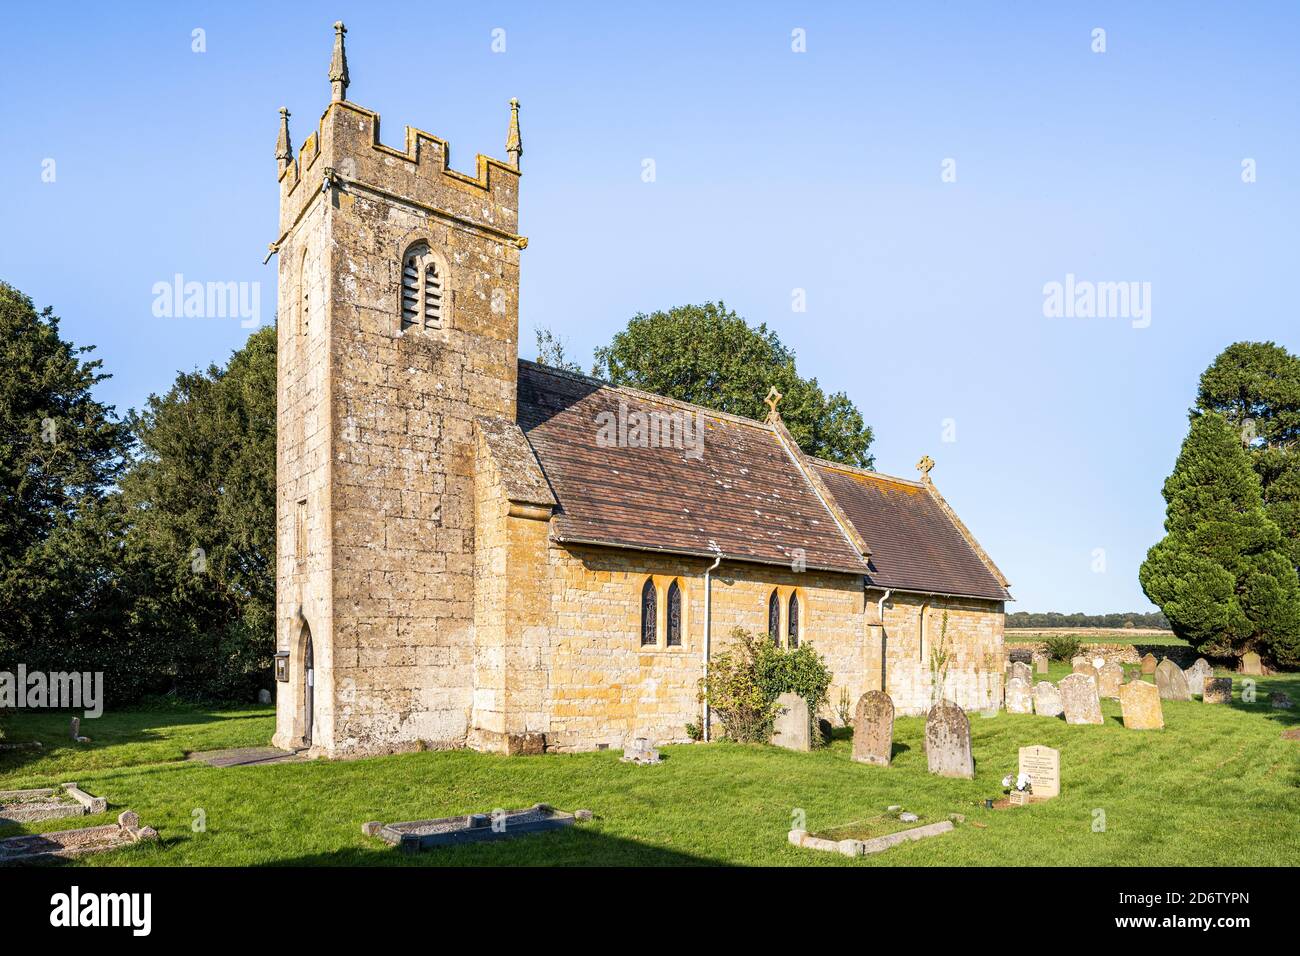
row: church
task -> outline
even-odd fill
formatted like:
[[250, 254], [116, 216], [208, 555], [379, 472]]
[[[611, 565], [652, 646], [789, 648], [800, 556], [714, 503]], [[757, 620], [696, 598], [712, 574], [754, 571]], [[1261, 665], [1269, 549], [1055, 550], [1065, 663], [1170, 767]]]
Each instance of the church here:
[[631, 738], [686, 742], [691, 724], [710, 740], [720, 732], [699, 695], [700, 681], [737, 626], [786, 646], [811, 645], [834, 673], [831, 703], [877, 689], [889, 692], [900, 714], [921, 714], [941, 695], [972, 711], [1002, 706], [1003, 626], [1009, 583], [937, 490], [925, 456], [912, 480], [815, 459], [802, 451], [782, 423], [779, 393], [770, 391], [765, 421], [746, 419], [518, 359], [519, 275], [526, 244], [518, 219], [522, 148], [517, 101], [511, 101], [506, 162], [478, 155], [474, 175], [452, 169], [447, 141], [407, 126], [404, 150], [381, 144], [378, 114], [349, 101], [344, 25], [337, 22], [330, 70], [331, 102], [294, 156], [284, 109], [276, 149], [280, 191], [279, 235], [270, 247], [278, 262], [276, 746], [330, 757], [456, 746], [512, 754], [621, 748]]

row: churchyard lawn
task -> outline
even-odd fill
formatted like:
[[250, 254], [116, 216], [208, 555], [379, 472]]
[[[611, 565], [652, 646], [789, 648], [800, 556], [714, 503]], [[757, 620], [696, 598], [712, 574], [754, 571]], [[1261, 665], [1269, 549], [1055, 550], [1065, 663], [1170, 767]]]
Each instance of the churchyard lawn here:
[[[359, 760], [216, 768], [184, 759], [188, 751], [267, 744], [274, 724], [271, 709], [135, 711], [82, 721], [90, 745], [71, 743], [65, 714], [21, 714], [0, 720], [8, 741], [41, 739], [44, 753], [0, 752], [0, 789], [51, 786], [70, 780], [109, 800], [109, 814], [78, 819], [77, 825], [104, 824], [128, 807], [160, 832], [161, 841], [86, 859], [77, 865], [626, 865], [707, 864], [840, 866], [939, 865], [1293, 865], [1300, 861], [1300, 742], [1279, 739], [1283, 730], [1300, 725], [1300, 711], [1273, 710], [1268, 692], [1282, 689], [1300, 701], [1300, 674], [1258, 678], [1258, 703], [1243, 703], [1241, 677], [1235, 677], [1231, 706], [1164, 702], [1165, 731], [1125, 730], [1117, 702], [1103, 701], [1104, 726], [1068, 726], [1063, 720], [1027, 715], [970, 716], [976, 769], [975, 780], [942, 779], [926, 773], [922, 718], [897, 718], [892, 768], [853, 764], [849, 732], [841, 729], [831, 747], [810, 753], [728, 744], [668, 746], [660, 766], [621, 764], [617, 752], [508, 758], [465, 751], [416, 753]], [[361, 834], [365, 821], [392, 822], [527, 806], [541, 800], [566, 810], [590, 808], [596, 819], [569, 831], [406, 856]], [[825, 830], [876, 816], [895, 803], [927, 820], [966, 815], [954, 832], [856, 860], [800, 849], [786, 843], [795, 810], [804, 811], [807, 830]], [[1061, 750], [1061, 797], [1025, 808], [983, 810], [983, 799], [1002, 797], [1001, 778], [1016, 769], [1018, 747], [1040, 743]], [[0, 825], [0, 837], [68, 827], [59, 821]], [[1057, 682], [1069, 669], [1054, 663], [1048, 678]]]

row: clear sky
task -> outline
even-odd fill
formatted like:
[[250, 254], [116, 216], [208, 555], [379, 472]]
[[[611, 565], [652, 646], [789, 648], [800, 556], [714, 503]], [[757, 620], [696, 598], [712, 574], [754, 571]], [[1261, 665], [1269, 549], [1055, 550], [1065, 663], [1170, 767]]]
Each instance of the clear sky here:
[[[155, 318], [153, 286], [181, 272], [187, 280], [260, 283], [263, 322], [274, 316], [276, 264], [260, 264], [277, 226], [275, 142], [279, 106], [289, 107], [295, 152], [326, 106], [333, 20], [347, 22], [351, 100], [384, 115], [383, 140], [401, 146], [406, 123], [450, 140], [453, 165], [471, 171], [478, 151], [503, 158], [510, 96], [519, 96], [523, 129], [521, 355], [532, 357], [534, 326], [550, 326], [583, 362], [636, 312], [716, 298], [777, 332], [828, 390], [846, 390], [875, 430], [878, 469], [910, 478], [922, 453], [934, 457], [936, 482], [1012, 581], [1016, 609], [1098, 612], [1148, 608], [1135, 572], [1162, 529], [1161, 485], [1181, 443], [1199, 372], [1232, 340], [1271, 339], [1297, 350], [1296, 287], [1300, 192], [1300, 7], [1294, 3], [966, 3], [522, 5], [454, 3], [26, 5], [6, 9], [0, 43], [5, 111], [0, 151], [5, 214], [0, 236], [0, 276], [62, 316], [65, 335], [94, 346], [112, 376], [99, 393], [123, 410], [166, 388], [178, 370], [224, 361], [250, 332], [236, 319]], [[1149, 290], [1149, 316], [1045, 316], [1045, 284], [1075, 282], [1134, 282]], [[1254, 160], [1255, 182], [1243, 182], [1243, 160]], [[796, 289], [805, 290], [806, 312], [792, 309]]]

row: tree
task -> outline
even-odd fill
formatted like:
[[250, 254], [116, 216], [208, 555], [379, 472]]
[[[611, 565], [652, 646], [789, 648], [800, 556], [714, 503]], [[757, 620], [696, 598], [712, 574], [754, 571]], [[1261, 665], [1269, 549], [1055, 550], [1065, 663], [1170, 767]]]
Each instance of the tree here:
[[1205, 653], [1222, 656], [1239, 655], [1251, 649], [1267, 654], [1284, 667], [1300, 663], [1300, 581], [1284, 547], [1278, 526], [1265, 513], [1259, 483], [1233, 424], [1215, 411], [1194, 416], [1173, 471], [1164, 484], [1163, 495], [1167, 503], [1166, 537], [1150, 549], [1138, 575], [1145, 593], [1167, 616], [1175, 633]]
[[93, 398], [93, 387], [108, 377], [100, 371], [101, 362], [82, 358], [92, 348], [75, 346], [60, 336], [59, 321], [49, 306], [38, 313], [29, 297], [0, 282], [0, 659], [23, 662], [33, 669], [48, 669], [68, 657], [57, 649], [91, 645], [95, 636], [103, 637], [117, 610], [115, 584], [99, 557], [105, 545], [103, 525], [86, 524], [102, 533], [96, 536], [83, 535], [79, 520], [102, 522], [105, 501], [124, 464], [131, 437], [111, 409]]
[[815, 378], [803, 379], [797, 372], [794, 353], [763, 323], [752, 329], [744, 319], [720, 302], [681, 306], [648, 314], [637, 314], [607, 347], [597, 348], [594, 374], [616, 385], [625, 385], [742, 416], [761, 419], [768, 413], [763, 401], [771, 385], [784, 395], [779, 408], [785, 426], [806, 453], [843, 463], [871, 468], [874, 460], [869, 451], [873, 436], [862, 415], [842, 391], [826, 396]]
[[1294, 566], [1300, 567], [1300, 359], [1272, 342], [1236, 342], [1224, 350], [1201, 376], [1197, 398], [1197, 410], [1222, 414], [1238, 431], [1261, 481], [1264, 504], [1271, 519], [1279, 526]]
[[564, 340], [554, 334], [549, 328], [540, 327], [535, 330], [537, 353], [536, 362], [542, 365], [572, 372], [581, 372], [580, 366], [568, 358]]
[[217, 699], [246, 698], [269, 669], [274, 650], [276, 435], [276, 343], [274, 326], [256, 331], [225, 367], [180, 374], [165, 396], [151, 395], [143, 412], [130, 417], [142, 454], [122, 482], [128, 557], [148, 572], [139, 579], [146, 585], [134, 594], [136, 613], [168, 648], [173, 687], [185, 697]]

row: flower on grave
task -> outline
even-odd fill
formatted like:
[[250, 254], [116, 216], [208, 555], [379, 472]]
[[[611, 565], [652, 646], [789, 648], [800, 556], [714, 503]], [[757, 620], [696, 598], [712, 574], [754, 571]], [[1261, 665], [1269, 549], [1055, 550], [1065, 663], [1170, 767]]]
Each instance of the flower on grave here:
[[1007, 775], [1002, 782], [1003, 787], [1021, 792], [1032, 792], [1031, 780], [1028, 774], [1022, 772], [1015, 776]]

